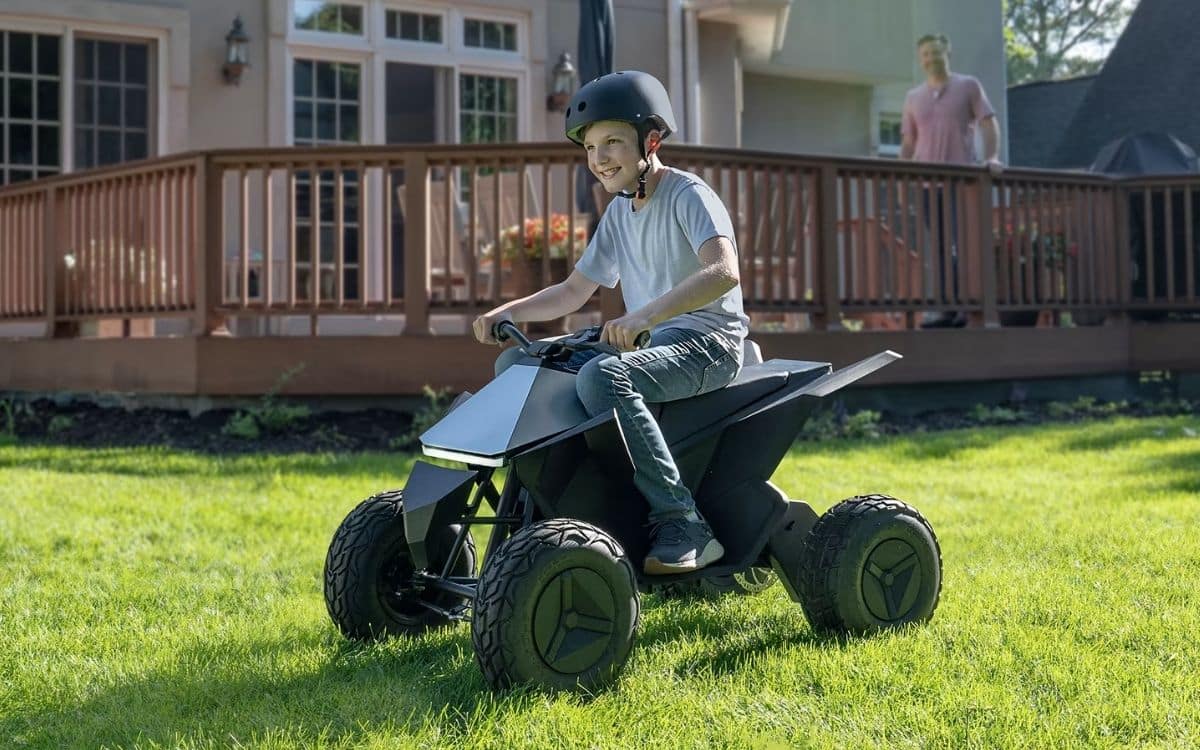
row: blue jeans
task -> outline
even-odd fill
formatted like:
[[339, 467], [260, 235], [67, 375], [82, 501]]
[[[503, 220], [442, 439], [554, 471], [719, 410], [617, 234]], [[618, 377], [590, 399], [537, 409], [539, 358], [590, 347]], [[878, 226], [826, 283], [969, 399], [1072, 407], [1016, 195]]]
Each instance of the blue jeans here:
[[[602, 355], [592, 358], [580, 369], [576, 382], [577, 393], [587, 412], [593, 416], [614, 410], [633, 463], [635, 485], [648, 502], [651, 522], [681, 517], [696, 509], [690, 491], [682, 483], [679, 472], [657, 422], [646, 405], [688, 398], [724, 387], [736, 377], [742, 366], [742, 351], [733, 351], [715, 334], [677, 328], [668, 328], [654, 333], [649, 347], [617, 356]], [[519, 358], [508, 350], [497, 359], [497, 374]]]

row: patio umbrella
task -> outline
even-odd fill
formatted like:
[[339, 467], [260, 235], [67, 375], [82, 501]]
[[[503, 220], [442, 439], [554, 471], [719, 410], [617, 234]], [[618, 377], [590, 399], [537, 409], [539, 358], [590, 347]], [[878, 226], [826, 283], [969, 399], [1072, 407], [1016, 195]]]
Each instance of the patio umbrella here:
[[1175, 137], [1165, 132], [1141, 132], [1124, 136], [1105, 145], [1099, 152], [1089, 170], [1095, 172], [1131, 175], [1193, 173], [1199, 171], [1195, 151]]
[[[580, 0], [580, 9], [577, 44], [578, 52], [577, 64], [581, 85], [601, 76], [613, 72], [613, 9], [611, 0]], [[583, 213], [593, 211], [592, 186], [596, 181], [586, 167], [579, 167], [576, 181], [576, 208]]]

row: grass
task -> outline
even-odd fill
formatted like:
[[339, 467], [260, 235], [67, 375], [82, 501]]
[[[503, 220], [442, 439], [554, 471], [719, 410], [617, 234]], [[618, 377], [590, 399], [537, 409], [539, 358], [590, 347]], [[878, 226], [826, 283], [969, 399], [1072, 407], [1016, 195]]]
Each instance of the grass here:
[[350, 645], [336, 633], [324, 610], [319, 580], [326, 546], [339, 521], [361, 496], [401, 483], [413, 458], [378, 455], [209, 457], [150, 449], [92, 450], [7, 445], [0, 454], [0, 747], [498, 747], [1193, 747], [1200, 744], [1200, 436], [1200, 416], [967, 430], [863, 442], [843, 441], [797, 447], [776, 473], [776, 484], [822, 509], [856, 492], [886, 491], [919, 506], [939, 534], [946, 567], [941, 606], [927, 626], [865, 639], [818, 639], [779, 586], [754, 597], [695, 602], [644, 600], [641, 638], [618, 686], [597, 696], [485, 691], [465, 627], [371, 646]]

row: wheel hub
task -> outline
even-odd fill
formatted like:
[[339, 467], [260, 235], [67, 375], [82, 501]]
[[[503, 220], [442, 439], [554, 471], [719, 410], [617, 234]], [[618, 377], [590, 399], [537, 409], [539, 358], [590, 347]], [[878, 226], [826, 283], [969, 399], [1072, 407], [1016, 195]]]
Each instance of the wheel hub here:
[[556, 671], [566, 674], [576, 674], [584, 672], [603, 658], [612, 639], [617, 604], [608, 583], [597, 573], [585, 568], [571, 568], [560, 573], [550, 580], [540, 594], [535, 607], [533, 628], [534, 642], [539, 654], [546, 664]]
[[867, 557], [862, 577], [862, 588], [865, 604], [872, 615], [882, 621], [893, 622], [901, 620], [910, 613], [916, 604], [921, 587], [922, 570], [916, 551], [909, 543], [899, 539], [889, 539], [877, 545]]

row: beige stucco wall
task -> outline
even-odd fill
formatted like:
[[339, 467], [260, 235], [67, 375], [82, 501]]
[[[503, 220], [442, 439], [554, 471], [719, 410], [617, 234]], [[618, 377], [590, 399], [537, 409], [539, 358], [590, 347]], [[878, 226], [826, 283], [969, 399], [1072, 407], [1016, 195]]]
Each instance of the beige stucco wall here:
[[867, 86], [796, 79], [748, 73], [744, 77], [744, 114], [742, 128], [742, 146], [749, 149], [797, 153], [814, 153], [848, 155], [865, 155], [869, 146], [869, 120], [871, 104], [871, 88]]
[[705, 145], [736, 147], [740, 141], [742, 94], [742, 76], [737, 54], [738, 47], [736, 29], [728, 24], [702, 22], [698, 24], [702, 54], [699, 59], [700, 73], [703, 89], [700, 103], [701, 139]]
[[[193, 72], [190, 121], [191, 127], [191, 148], [204, 150], [218, 148], [263, 147], [268, 145], [267, 103], [271, 94], [268, 89], [270, 68], [267, 39], [267, 3], [242, 0], [190, 0], [192, 37], [191, 68]], [[237, 86], [225, 83], [222, 70], [226, 49], [225, 37], [229, 32], [234, 18], [240, 14], [246, 32], [251, 38], [248, 48], [250, 66]]]
[[[909, 40], [912, 36], [912, 14], [909, 2], [901, 0], [811, 0], [792, 3], [783, 48], [771, 57], [770, 67], [781, 73], [788, 72], [808, 78], [867, 83], [906, 79], [909, 59]], [[959, 0], [966, 6], [996, 0]], [[914, 4], [928, 0], [913, 0]]]

